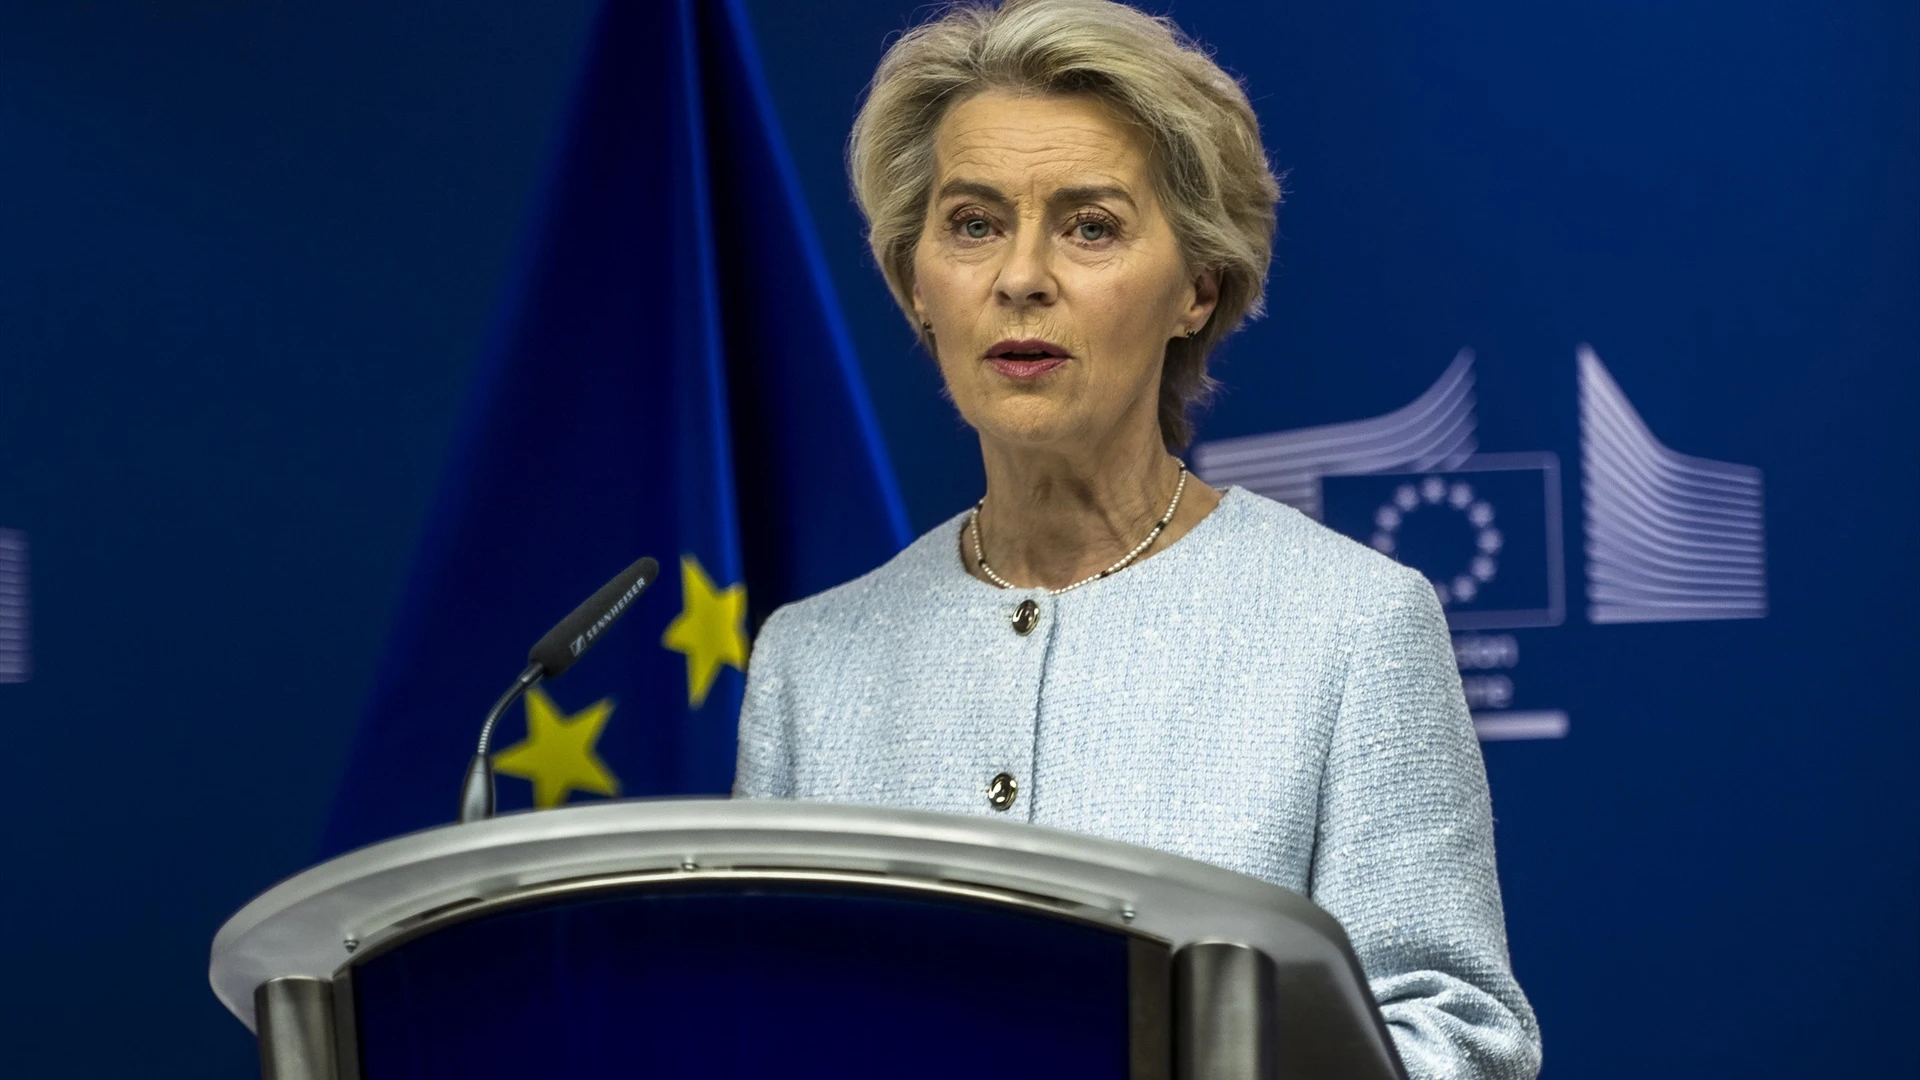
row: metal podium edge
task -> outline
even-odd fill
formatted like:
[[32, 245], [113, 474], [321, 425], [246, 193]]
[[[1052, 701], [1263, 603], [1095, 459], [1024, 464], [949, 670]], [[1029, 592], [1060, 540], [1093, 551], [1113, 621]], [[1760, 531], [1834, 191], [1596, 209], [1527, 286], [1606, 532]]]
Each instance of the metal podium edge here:
[[1242, 874], [1150, 849], [1018, 822], [856, 805], [764, 800], [644, 799], [598, 802], [424, 830], [352, 851], [280, 882], [234, 913], [213, 939], [208, 976], [216, 995], [248, 1028], [255, 1028], [253, 990], [270, 979], [294, 975], [333, 978], [364, 944], [370, 948], [443, 915], [577, 882], [683, 874], [818, 872], [980, 890], [998, 900], [1021, 895], [1057, 914], [1094, 921], [1180, 946], [1207, 941], [1230, 941], [1255, 947], [1280, 964], [1308, 964], [1325, 969], [1351, 1008], [1375, 1019], [1366, 1037], [1385, 1061], [1395, 1057], [1359, 964], [1338, 922], [1298, 893]]
[[389, 927], [362, 941], [341, 970], [345, 970], [434, 931], [465, 920], [560, 899], [655, 886], [696, 888], [703, 885], [833, 884], [880, 892], [928, 895], [1014, 907], [1037, 914], [1089, 924], [1170, 945], [1127, 924], [1117, 913], [1106, 912], [1034, 894], [948, 881], [935, 881], [869, 872], [738, 867], [723, 869], [672, 869], [598, 875], [546, 883], [491, 898], [445, 906]]

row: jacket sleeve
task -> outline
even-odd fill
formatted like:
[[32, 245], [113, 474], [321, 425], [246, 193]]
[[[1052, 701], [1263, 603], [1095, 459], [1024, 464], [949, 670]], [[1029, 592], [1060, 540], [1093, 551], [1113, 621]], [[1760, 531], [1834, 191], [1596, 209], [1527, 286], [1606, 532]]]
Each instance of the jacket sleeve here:
[[1540, 1068], [1540, 1036], [1533, 1012], [1511, 973], [1494, 853], [1491, 811], [1483, 761], [1462, 690], [1443, 612], [1429, 583], [1415, 571], [1391, 565], [1380, 569], [1367, 603], [1349, 627], [1346, 681], [1324, 771], [1310, 889], [1312, 899], [1342, 922], [1360, 959], [1410, 1077], [1416, 1080], [1531, 1080]]
[[733, 791], [734, 798], [791, 798], [794, 790], [790, 750], [791, 719], [784, 667], [782, 612], [776, 611], [763, 625], [753, 645], [737, 734], [737, 760]]

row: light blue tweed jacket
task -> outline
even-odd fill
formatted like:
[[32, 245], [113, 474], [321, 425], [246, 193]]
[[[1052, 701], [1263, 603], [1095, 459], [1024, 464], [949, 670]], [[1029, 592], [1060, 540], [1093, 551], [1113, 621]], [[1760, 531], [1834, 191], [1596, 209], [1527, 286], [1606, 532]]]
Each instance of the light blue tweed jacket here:
[[[775, 612], [756, 639], [741, 720], [736, 795], [866, 803], [967, 814], [989, 814], [988, 781], [1003, 771], [1019, 782], [1010, 814], [1031, 822], [1156, 848], [1262, 878], [1306, 895], [1340, 920], [1350, 936], [1412, 1078], [1533, 1078], [1541, 1056], [1536, 1019], [1509, 969], [1487, 787], [1442, 613], [1430, 584], [1415, 573], [1274, 501], [1231, 487], [1217, 508], [1171, 547], [1111, 577], [1055, 598], [1040, 590], [1003, 591], [967, 575], [957, 551], [961, 517], [941, 525], [869, 575]], [[1016, 606], [1029, 598], [1040, 607], [1039, 625], [1023, 637], [1011, 627]]]

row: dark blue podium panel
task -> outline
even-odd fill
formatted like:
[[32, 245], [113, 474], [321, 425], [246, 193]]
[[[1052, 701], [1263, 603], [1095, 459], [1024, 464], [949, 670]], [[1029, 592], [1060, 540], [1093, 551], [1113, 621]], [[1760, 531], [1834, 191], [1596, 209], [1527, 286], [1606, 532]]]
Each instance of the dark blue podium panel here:
[[363, 1080], [598, 1077], [967, 1078], [1020, 1075], [1124, 1079], [1129, 1068], [1129, 934], [1026, 909], [950, 895], [831, 884], [690, 884], [666, 889], [586, 894], [454, 922], [354, 964], [350, 976]]

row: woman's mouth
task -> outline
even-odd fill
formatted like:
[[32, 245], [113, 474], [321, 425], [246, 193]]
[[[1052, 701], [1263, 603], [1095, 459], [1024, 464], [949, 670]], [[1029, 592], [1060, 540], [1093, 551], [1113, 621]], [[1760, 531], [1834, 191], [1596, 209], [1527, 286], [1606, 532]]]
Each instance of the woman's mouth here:
[[985, 359], [1002, 376], [1017, 380], [1029, 380], [1037, 378], [1065, 363], [1069, 356], [1063, 348], [1053, 343], [1036, 339], [1003, 340], [987, 350]]

